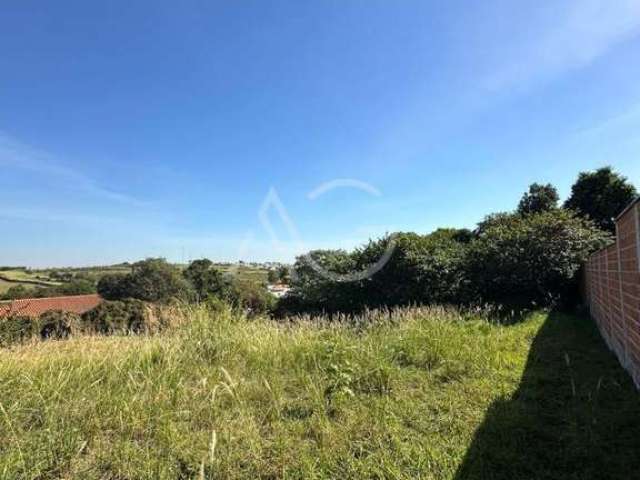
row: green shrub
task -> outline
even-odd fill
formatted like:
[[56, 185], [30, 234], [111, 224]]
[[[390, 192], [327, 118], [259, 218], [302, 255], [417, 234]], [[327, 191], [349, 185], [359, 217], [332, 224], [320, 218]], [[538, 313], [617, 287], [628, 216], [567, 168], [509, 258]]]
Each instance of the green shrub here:
[[567, 297], [576, 282], [576, 275], [582, 264], [592, 252], [604, 246], [611, 240], [609, 235], [587, 220], [579, 217], [570, 211], [558, 209], [526, 216], [502, 214], [487, 218], [480, 226], [477, 239], [470, 244], [468, 259], [468, 275], [478, 301], [523, 306], [534, 304], [548, 305]]
[[41, 339], [63, 339], [69, 337], [70, 335], [82, 332], [82, 321], [80, 316], [72, 312], [58, 311], [49, 311], [42, 314], [37, 321], [37, 326]]
[[102, 334], [155, 333], [182, 322], [184, 318], [184, 314], [180, 307], [168, 305], [154, 305], [133, 298], [121, 301], [106, 301], [82, 315], [83, 325], [89, 331]]
[[[279, 316], [319, 312], [334, 314], [339, 312], [356, 313], [366, 309], [417, 304], [421, 305], [450, 304], [465, 305], [489, 303], [521, 309], [535, 305], [548, 306], [575, 299], [577, 273], [589, 254], [611, 241], [610, 235], [596, 227], [592, 222], [566, 210], [552, 209], [536, 213], [534, 208], [525, 215], [517, 213], [500, 213], [487, 217], [473, 233], [465, 230], [441, 229], [427, 235], [402, 233], [380, 239], [352, 252], [336, 251], [316, 251], [298, 258], [295, 264], [290, 295], [280, 300], [274, 311]], [[318, 271], [318, 266], [331, 273], [340, 275], [364, 271], [384, 256], [393, 241], [391, 256], [381, 270], [366, 278], [355, 281], [344, 281]]]
[[230, 300], [233, 305], [242, 309], [251, 315], [257, 315], [270, 312], [273, 308], [276, 302], [275, 297], [268, 292], [265, 285], [254, 280], [246, 279], [235, 279], [232, 284], [232, 288], [230, 296]]
[[83, 314], [82, 318], [87, 327], [94, 332], [104, 334], [129, 333], [140, 333], [147, 330], [147, 318], [145, 313], [146, 307], [145, 303], [139, 300], [131, 299], [120, 301], [106, 301], [102, 303], [95, 308]]
[[[323, 250], [311, 252], [307, 255], [298, 258], [294, 265], [291, 283], [291, 294], [279, 301], [275, 311], [278, 316], [308, 312], [323, 312], [327, 313], [346, 312], [353, 313], [369, 308], [390, 307], [413, 304], [459, 303], [468, 297], [469, 286], [466, 277], [466, 266], [468, 245], [473, 235], [468, 230], [440, 229], [428, 235], [421, 235], [414, 233], [400, 233], [370, 242], [363, 247], [352, 252]], [[366, 278], [354, 281], [342, 281], [338, 276], [361, 272], [365, 272], [385, 256], [386, 252], [392, 252], [381, 269]], [[325, 272], [317, 271], [319, 265]], [[326, 271], [337, 276], [326, 275]]]
[[10, 345], [27, 341], [34, 337], [38, 330], [36, 321], [30, 317], [17, 315], [13, 315], [6, 318], [0, 319], [0, 347], [5, 347]]

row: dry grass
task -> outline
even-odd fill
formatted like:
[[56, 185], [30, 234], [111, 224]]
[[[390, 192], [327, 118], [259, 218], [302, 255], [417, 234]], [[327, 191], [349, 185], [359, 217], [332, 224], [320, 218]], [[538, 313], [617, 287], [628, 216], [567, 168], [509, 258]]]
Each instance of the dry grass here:
[[[466, 474], [460, 465], [472, 465], [480, 434], [491, 406], [500, 399], [514, 398], [529, 370], [531, 349], [545, 324], [587, 339], [598, 360], [605, 366], [605, 377], [597, 387], [631, 403], [632, 388], [590, 329], [575, 319], [553, 319], [539, 312], [516, 326], [493, 325], [482, 319], [470, 319], [446, 309], [424, 309], [387, 314], [372, 314], [357, 327], [302, 321], [284, 326], [265, 320], [250, 321], [227, 312], [212, 314], [203, 310], [190, 311], [191, 323], [172, 332], [150, 337], [83, 337], [65, 341], [40, 342], [0, 351], [0, 478], [15, 479], [338, 478], [487, 478], [472, 468]], [[558, 414], [564, 418], [576, 409], [589, 408], [597, 416], [608, 414], [607, 406], [587, 401], [596, 392], [592, 377], [572, 377], [567, 368], [547, 373], [561, 385], [562, 394], [550, 389], [549, 395], [558, 395]], [[571, 383], [586, 400], [563, 406], [562, 397]], [[537, 464], [536, 452], [551, 445], [530, 446], [529, 463]], [[493, 478], [519, 478], [509, 475], [494, 471]], [[571, 434], [582, 439], [580, 431]]]

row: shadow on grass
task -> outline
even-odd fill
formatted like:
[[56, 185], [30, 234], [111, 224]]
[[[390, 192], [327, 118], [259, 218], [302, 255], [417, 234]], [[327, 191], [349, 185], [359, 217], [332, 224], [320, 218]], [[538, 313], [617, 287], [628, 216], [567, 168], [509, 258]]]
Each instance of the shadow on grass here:
[[607, 348], [590, 318], [552, 313], [540, 329], [533, 341], [519, 389], [512, 397], [499, 400], [492, 404], [476, 434], [456, 475], [455, 480], [480, 479], [581, 479], [623, 479], [640, 478], [640, 393], [636, 391], [630, 378]]

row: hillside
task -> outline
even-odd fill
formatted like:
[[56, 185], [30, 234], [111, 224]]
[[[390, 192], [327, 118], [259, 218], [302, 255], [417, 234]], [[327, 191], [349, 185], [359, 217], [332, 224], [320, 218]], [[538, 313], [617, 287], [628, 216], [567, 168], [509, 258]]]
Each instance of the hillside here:
[[164, 479], [187, 478], [487, 478], [488, 468], [495, 479], [536, 478], [605, 478], [626, 478], [626, 473], [640, 469], [636, 448], [640, 432], [640, 403], [631, 382], [604, 346], [590, 320], [541, 312], [514, 326], [502, 326], [439, 309], [422, 309], [368, 317], [376, 326], [354, 328], [305, 323], [287, 327], [264, 320], [249, 321], [230, 314], [192, 310], [190, 324], [177, 331], [154, 337], [88, 337], [37, 343], [0, 351], [0, 470], [2, 478]]
[[0, 272], [0, 293], [2, 293], [8, 289], [15, 286], [21, 285], [26, 288], [31, 288], [56, 286], [60, 285], [60, 282], [52, 281], [46, 272], [33, 272], [22, 269], [2, 269]]

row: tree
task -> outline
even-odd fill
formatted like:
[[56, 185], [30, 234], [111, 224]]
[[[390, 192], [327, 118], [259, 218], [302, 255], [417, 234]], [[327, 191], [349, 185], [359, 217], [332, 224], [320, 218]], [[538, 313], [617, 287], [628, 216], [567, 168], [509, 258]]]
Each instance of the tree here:
[[519, 214], [526, 215], [548, 211], [557, 208], [559, 200], [559, 196], [555, 187], [550, 184], [542, 185], [534, 182], [529, 188], [528, 192], [525, 193], [520, 201], [517, 210]]
[[287, 299], [284, 303], [295, 308], [284, 313], [317, 312], [341, 312], [353, 311], [362, 305], [359, 282], [341, 282], [326, 273], [328, 272], [339, 275], [353, 273], [356, 267], [354, 255], [342, 250], [314, 250], [305, 255], [297, 257], [293, 267], [292, 275], [290, 284], [291, 288], [289, 295], [292, 299]]
[[173, 298], [185, 299], [188, 297], [190, 288], [181, 275], [179, 270], [162, 258], [151, 258], [133, 264], [131, 273], [126, 277], [125, 286], [125, 290], [130, 298], [151, 302], [166, 302]]
[[291, 279], [290, 278], [290, 267], [285, 265], [281, 265], [283, 266], [278, 267], [277, 271], [278, 281], [281, 283], [285, 284], [289, 284]]
[[267, 274], [267, 279], [269, 284], [273, 284], [277, 283], [280, 279], [279, 278], [278, 272], [275, 270], [269, 270]]
[[594, 221], [597, 226], [606, 231], [615, 232], [615, 217], [621, 213], [625, 207], [633, 201], [637, 195], [636, 188], [623, 176], [614, 171], [609, 167], [605, 167], [592, 172], [584, 172], [580, 173], [576, 182], [572, 187], [571, 194], [563, 206], [573, 210]]
[[57, 288], [61, 295], [79, 295], [92, 294], [96, 292], [96, 285], [92, 282], [88, 280], [80, 279], [73, 279], [69, 282], [64, 284]]
[[127, 275], [119, 274], [108, 274], [101, 277], [97, 285], [97, 293], [103, 298], [107, 300], [114, 300], [126, 298], [127, 294], [125, 291], [125, 284]]
[[198, 300], [204, 300], [210, 297], [215, 297], [223, 300], [228, 299], [231, 294], [231, 281], [218, 269], [213, 266], [213, 262], [207, 258], [204, 258], [190, 263], [183, 273], [184, 278], [191, 284]]
[[168, 263], [162, 258], [151, 258], [132, 264], [132, 272], [125, 275], [106, 275], [98, 282], [98, 293], [106, 299], [110, 300], [135, 299], [151, 302], [158, 302], [165, 303], [172, 299], [188, 299], [191, 293], [190, 285], [183, 279], [178, 269]]
[[235, 278], [232, 283], [232, 292], [228, 301], [237, 307], [241, 308], [247, 313], [251, 315], [257, 315], [269, 312], [275, 304], [275, 297], [267, 290], [266, 285], [251, 278]]

